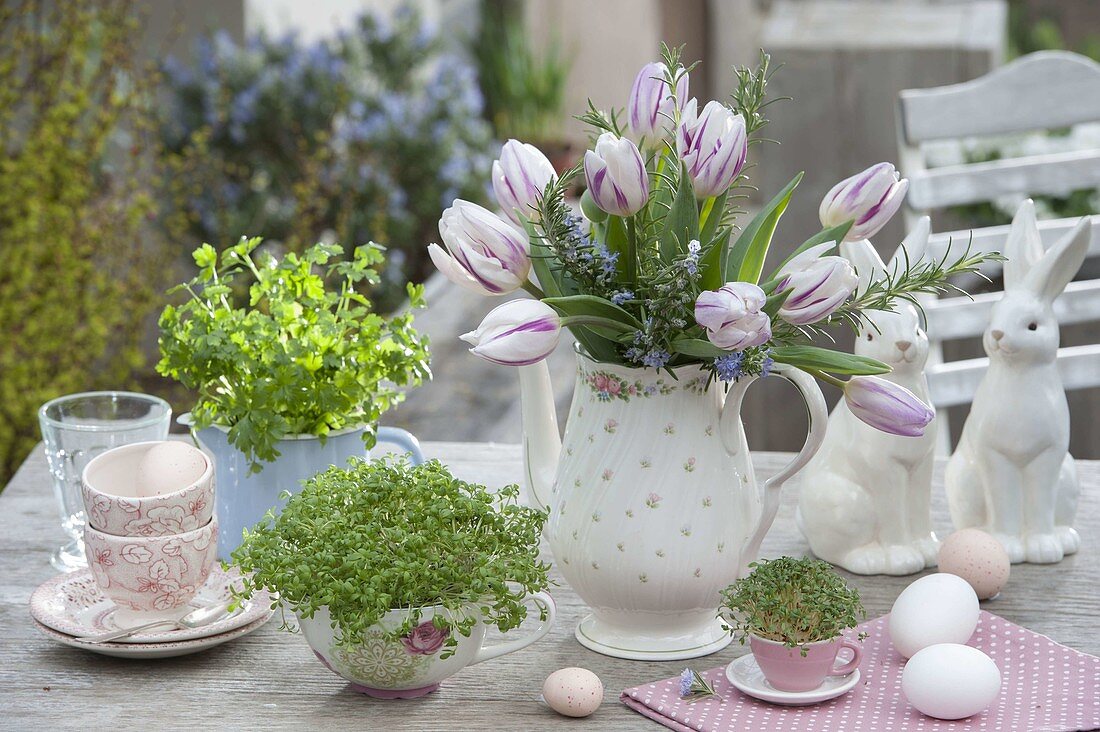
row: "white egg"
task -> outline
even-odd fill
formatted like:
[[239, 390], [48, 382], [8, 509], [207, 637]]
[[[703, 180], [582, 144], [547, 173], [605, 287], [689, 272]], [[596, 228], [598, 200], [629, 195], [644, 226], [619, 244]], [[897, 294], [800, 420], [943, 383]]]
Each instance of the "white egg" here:
[[940, 643], [966, 643], [976, 630], [979, 616], [979, 603], [976, 593], [969, 583], [954, 574], [936, 573], [913, 581], [896, 599], [889, 618], [889, 632], [895, 648], [902, 656], [909, 658], [923, 648]]
[[902, 672], [902, 691], [909, 703], [925, 715], [946, 720], [962, 719], [983, 711], [997, 699], [1001, 684], [1001, 673], [990, 657], [978, 649], [954, 643], [931, 645], [919, 651], [907, 663]]
[[138, 496], [164, 495], [186, 488], [200, 479], [207, 468], [207, 459], [201, 451], [188, 443], [176, 441], [164, 441], [155, 445], [145, 452], [137, 465], [136, 478]]
[[550, 708], [559, 714], [572, 717], [584, 717], [593, 713], [601, 705], [603, 698], [603, 684], [596, 674], [584, 668], [568, 667], [554, 672], [546, 678], [543, 688], [543, 697]]

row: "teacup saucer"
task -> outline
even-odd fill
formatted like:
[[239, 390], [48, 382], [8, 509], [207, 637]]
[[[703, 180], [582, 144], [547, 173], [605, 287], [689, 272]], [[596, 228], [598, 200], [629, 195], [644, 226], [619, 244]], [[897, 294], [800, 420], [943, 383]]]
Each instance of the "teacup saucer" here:
[[49, 638], [65, 645], [112, 657], [152, 659], [176, 657], [200, 652], [247, 635], [262, 627], [270, 618], [272, 613], [268, 609], [267, 614], [243, 626], [216, 635], [179, 641], [167, 642], [126, 643], [122, 642], [100, 643], [91, 643], [80, 641], [74, 637], [54, 630], [36, 621], [32, 621], [36, 630]]
[[860, 679], [859, 668], [845, 676], [828, 676], [819, 688], [805, 692], [787, 692], [776, 689], [766, 680], [753, 655], [749, 653], [734, 660], [727, 667], [725, 673], [727, 679], [735, 688], [752, 697], [771, 703], [790, 706], [801, 706], [815, 704], [835, 698], [846, 693], [856, 686]]
[[[114, 617], [117, 606], [103, 594], [88, 568], [55, 576], [38, 587], [30, 598], [30, 610], [32, 617], [42, 625], [68, 636], [85, 636], [99, 634], [119, 629]], [[170, 629], [166, 626], [135, 634], [114, 645], [155, 644], [173, 643], [217, 636], [251, 624], [260, 619], [266, 620], [272, 614], [271, 597], [265, 590], [254, 595], [241, 612], [201, 627], [190, 629]], [[190, 603], [194, 608], [229, 601], [231, 584], [239, 579], [239, 574], [234, 568], [227, 572], [215, 564], [206, 583], [200, 588]], [[181, 608], [180, 615], [185, 614], [189, 608]]]

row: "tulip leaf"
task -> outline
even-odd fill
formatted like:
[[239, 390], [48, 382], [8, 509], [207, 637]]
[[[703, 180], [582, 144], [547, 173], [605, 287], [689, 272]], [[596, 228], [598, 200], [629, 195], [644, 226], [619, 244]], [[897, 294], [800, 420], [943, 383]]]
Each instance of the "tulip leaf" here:
[[888, 365], [872, 358], [844, 353], [814, 346], [801, 345], [797, 346], [782, 346], [771, 349], [770, 354], [774, 361], [805, 369], [824, 371], [829, 373], [851, 375], [868, 375], [888, 373], [892, 370]]
[[636, 332], [636, 329], [618, 320], [590, 315], [576, 315], [563, 317], [560, 322], [563, 327], [585, 326], [607, 338], [617, 341], [622, 334]]
[[552, 270], [550, 263], [552, 259], [552, 255], [548, 247], [543, 244], [531, 221], [524, 219], [524, 227], [528, 236], [532, 266], [540, 288], [548, 296], [561, 296], [563, 292], [558, 278]]
[[700, 286], [705, 290], [716, 290], [724, 284], [722, 262], [727, 251], [729, 239], [732, 232], [732, 227], [726, 226], [721, 228], [708, 244], [705, 240], [699, 262], [700, 276]]
[[691, 240], [699, 238], [699, 213], [691, 178], [685, 165], [681, 164], [681, 170], [677, 190], [670, 209], [664, 220], [664, 230], [660, 240], [660, 255], [663, 262], [671, 262], [678, 253], [686, 251], [687, 245]]
[[772, 294], [768, 296], [762, 309], [769, 317], [774, 318], [779, 310], [793, 291], [793, 288], [789, 288], [781, 292]]
[[618, 281], [629, 286], [633, 284], [636, 261], [633, 250], [632, 242], [627, 229], [626, 221], [623, 217], [615, 216], [609, 216], [606, 225], [606, 247], [610, 252], [618, 254], [617, 267]]
[[822, 230], [813, 236], [794, 250], [788, 257], [783, 260], [773, 273], [771, 277], [775, 278], [780, 270], [795, 257], [807, 250], [819, 244], [831, 241], [839, 243], [843, 240], [854, 223], [854, 219], [836, 226], [827, 228]]
[[565, 297], [558, 297], [544, 298], [543, 302], [559, 311], [565, 317], [596, 317], [621, 323], [625, 327], [631, 330], [642, 330], [642, 325], [633, 315], [623, 308], [601, 297], [581, 294]]
[[703, 358], [710, 359], [728, 356], [731, 352], [717, 346], [706, 340], [682, 337], [673, 340], [671, 344], [671, 348], [673, 352], [697, 358]]
[[617, 357], [615, 346], [606, 341], [615, 339], [614, 335], [601, 333], [590, 327], [578, 324], [569, 326], [570, 332], [587, 355], [598, 362], [614, 362]]
[[759, 212], [742, 232], [729, 252], [725, 266], [725, 281], [739, 280], [755, 284], [759, 281], [770, 244], [779, 220], [789, 203], [792, 193], [803, 177], [801, 171]]
[[601, 223], [607, 220], [608, 214], [598, 207], [593, 198], [590, 191], [586, 189], [580, 199], [580, 208], [585, 218], [594, 223]]
[[712, 241], [718, 231], [725, 213], [725, 207], [729, 192], [728, 190], [709, 200], [700, 219], [701, 228], [699, 238], [700, 242], [705, 245]]

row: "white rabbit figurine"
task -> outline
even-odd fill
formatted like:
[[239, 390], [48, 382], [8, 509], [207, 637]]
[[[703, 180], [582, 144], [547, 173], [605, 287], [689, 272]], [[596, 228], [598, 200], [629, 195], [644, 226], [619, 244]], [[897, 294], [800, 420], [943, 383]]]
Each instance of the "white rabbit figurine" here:
[[1056, 363], [1060, 329], [1051, 305], [1078, 271], [1088, 252], [1091, 231], [1087, 216], [1072, 231], [1044, 253], [1031, 200], [1022, 203], [1015, 215], [1005, 248], [1004, 297], [995, 305], [982, 342], [991, 364], [977, 390], [957, 448], [948, 463], [945, 478], [950, 513], [956, 528], [981, 527], [1001, 540], [1012, 562], [1053, 563], [1078, 550], [1080, 539], [1073, 526], [1079, 489], [1074, 462], [1068, 453], [1069, 417], [1067, 400]]
[[[938, 541], [931, 528], [930, 497], [937, 422], [930, 423], [922, 437], [906, 437], [887, 434], [858, 420], [841, 400], [833, 410], [823, 446], [800, 474], [799, 526], [816, 556], [858, 574], [909, 575], [937, 563]], [[915, 306], [901, 301], [893, 311], [866, 311], [874, 326], [864, 326], [857, 335], [855, 354], [876, 358], [894, 369], [881, 377], [905, 387], [929, 404], [928, 384], [923, 372], [929, 349]], [[861, 282], [857, 292], [865, 292], [869, 284], [882, 278], [888, 271], [869, 241], [842, 244], [841, 252], [854, 266]], [[928, 217], [922, 217], [892, 258], [889, 271], [921, 258], [927, 245], [930, 227]]]

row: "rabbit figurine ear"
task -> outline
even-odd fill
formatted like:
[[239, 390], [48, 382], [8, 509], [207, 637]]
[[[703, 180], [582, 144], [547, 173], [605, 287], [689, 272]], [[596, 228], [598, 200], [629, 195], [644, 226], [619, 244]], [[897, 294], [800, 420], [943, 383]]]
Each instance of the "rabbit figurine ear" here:
[[886, 273], [886, 268], [879, 255], [870, 241], [865, 239], [850, 242], [846, 241], [840, 244], [840, 254], [849, 261], [855, 269], [858, 277], [858, 284], [857, 293], [864, 293], [872, 283], [883, 278]]
[[1079, 270], [1088, 254], [1091, 238], [1091, 218], [1085, 215], [1070, 233], [1065, 236], [1047, 251], [1025, 276], [1024, 286], [1047, 303], [1052, 302], [1072, 280]]
[[919, 219], [914, 227], [907, 235], [892, 257], [888, 265], [888, 270], [892, 273], [902, 272], [908, 264], [913, 265], [924, 258], [927, 249], [930, 232], [930, 219], [927, 215]]
[[1032, 199], [1027, 199], [1020, 204], [1014, 217], [1006, 242], [1004, 252], [1006, 258], [1004, 269], [1005, 291], [1015, 289], [1022, 285], [1028, 272], [1042, 257], [1044, 250], [1038, 228]]

